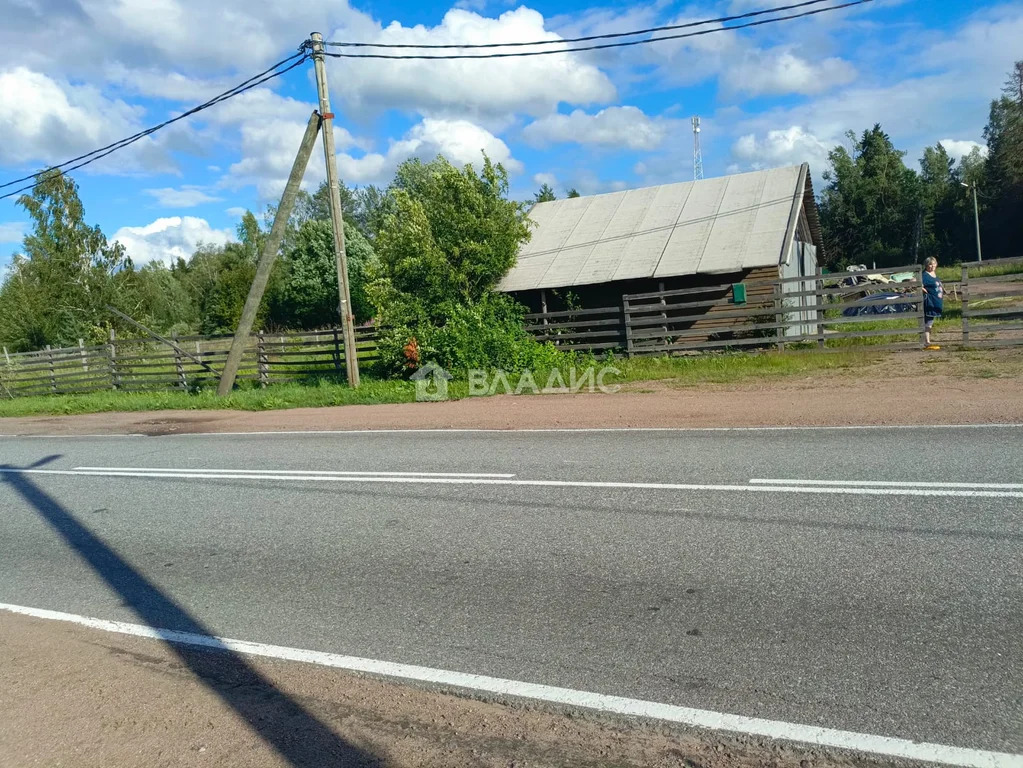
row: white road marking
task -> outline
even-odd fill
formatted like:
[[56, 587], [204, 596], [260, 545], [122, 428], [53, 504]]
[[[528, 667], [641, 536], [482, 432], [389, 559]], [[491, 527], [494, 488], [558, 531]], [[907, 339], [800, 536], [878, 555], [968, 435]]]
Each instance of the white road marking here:
[[894, 430], [999, 429], [1010, 429], [1023, 428], [1023, 423], [993, 423], [987, 424], [857, 425], [825, 426], [770, 426], [748, 427], [617, 427], [595, 428], [433, 428], [358, 429], [342, 430], [277, 430], [230, 432], [193, 432], [158, 435], [132, 434], [60, 435], [0, 434], [0, 437], [48, 439], [62, 439], [79, 437], [100, 438], [147, 437], [155, 439], [201, 437], [289, 436], [298, 435], [354, 435], [434, 433], [585, 433], [648, 432], [734, 432]]
[[480, 485], [501, 485], [525, 487], [570, 488], [587, 488], [666, 491], [709, 491], [761, 493], [817, 494], [883, 496], [1023, 498], [1023, 491], [1009, 491], [972, 489], [876, 488], [801, 486], [708, 484], [548, 480], [497, 478], [379, 476], [364, 476], [259, 474], [242, 470], [170, 470], [158, 473], [127, 470], [65, 470], [0, 468], [0, 474], [31, 474], [65, 476], [95, 476], [99, 477], [260, 480], [270, 480], [300, 482], [340, 482], [363, 483]]
[[919, 481], [866, 481], [844, 480], [809, 480], [787, 479], [750, 479], [749, 482], [754, 484], [777, 485], [837, 486], [850, 487], [920, 487], [935, 488], [1019, 490], [1023, 488], [1023, 484], [1007, 483], [971, 483]]
[[614, 714], [654, 719], [710, 730], [738, 733], [905, 759], [923, 761], [967, 768], [1023, 768], [1023, 755], [972, 749], [730, 714], [532, 683], [425, 667], [156, 628], [138, 624], [105, 620], [67, 613], [0, 603], [0, 610], [42, 619], [67, 622], [102, 631], [162, 640], [166, 642], [224, 650], [246, 655], [266, 657], [312, 664], [385, 677], [409, 680], [578, 707]]
[[[471, 478], [515, 478], [515, 473], [469, 473], [364, 471], [299, 470], [256, 470], [212, 469], [208, 471], [220, 474], [275, 475], [293, 475], [299, 477], [312, 475], [329, 477], [368, 476], [391, 477], [442, 477]], [[174, 468], [100, 467], [81, 466], [74, 469], [91, 472], [113, 473], [126, 472], [159, 475], [170, 473], [178, 473], [184, 470]]]

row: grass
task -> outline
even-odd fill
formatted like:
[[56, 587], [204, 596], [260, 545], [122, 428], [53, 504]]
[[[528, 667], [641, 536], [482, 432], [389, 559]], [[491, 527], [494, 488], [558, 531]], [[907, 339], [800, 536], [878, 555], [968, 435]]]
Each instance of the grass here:
[[[1023, 262], [997, 265], [986, 267], [971, 268], [970, 273], [971, 280], [977, 278], [1023, 273]], [[960, 282], [962, 278], [962, 271], [959, 264], [945, 267], [939, 266], [936, 272], [939, 279], [944, 283]]]
[[[264, 389], [252, 388], [239, 389], [226, 398], [218, 398], [212, 388], [195, 393], [163, 391], [135, 393], [104, 391], [86, 394], [37, 396], [0, 400], [0, 417], [146, 411], [227, 409], [256, 411], [308, 407], [414, 402], [415, 384], [407, 381], [364, 378], [360, 389], [352, 390], [346, 383], [325, 377], [318, 381], [272, 385]], [[725, 353], [695, 357], [640, 357], [609, 362], [621, 375], [608, 375], [605, 381], [609, 384], [671, 380], [673, 385], [686, 387], [710, 383], [736, 383], [744, 380], [796, 376], [827, 370], [854, 369], [874, 362], [877, 357], [860, 352], [842, 352], [831, 354], [769, 352], [762, 354], [735, 354]], [[449, 383], [448, 398], [458, 400], [469, 396], [469, 381], [457, 378]], [[535, 378], [541, 388], [548, 381], [548, 372], [539, 372]], [[513, 390], [519, 383], [518, 376], [509, 376], [509, 383]], [[598, 370], [606, 364], [597, 360], [593, 365]], [[565, 371], [565, 383], [571, 380]]]

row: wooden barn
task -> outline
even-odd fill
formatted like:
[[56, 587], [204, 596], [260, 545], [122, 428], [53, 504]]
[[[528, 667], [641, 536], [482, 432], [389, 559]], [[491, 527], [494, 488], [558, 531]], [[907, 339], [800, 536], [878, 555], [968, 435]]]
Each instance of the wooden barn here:
[[[738, 324], [748, 324], [751, 310], [786, 308], [780, 335], [799, 335], [806, 330], [795, 321], [815, 321], [814, 310], [803, 310], [822, 249], [820, 227], [808, 164], [541, 203], [528, 214], [535, 224], [530, 241], [522, 247], [517, 263], [498, 286], [529, 307], [540, 338], [558, 331], [550, 339], [594, 349], [656, 347], [658, 352], [681, 342], [709, 342], [736, 334], [721, 333], [730, 313]], [[564, 328], [566, 318], [577, 327]], [[809, 277], [808, 285], [794, 278]], [[656, 322], [671, 317], [674, 323]]]

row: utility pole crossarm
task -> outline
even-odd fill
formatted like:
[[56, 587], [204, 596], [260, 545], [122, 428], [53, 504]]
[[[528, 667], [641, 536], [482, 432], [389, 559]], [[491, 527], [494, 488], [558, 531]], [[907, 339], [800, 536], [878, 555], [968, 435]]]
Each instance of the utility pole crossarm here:
[[356, 388], [360, 385], [360, 378], [353, 318], [352, 314], [344, 234], [343, 213], [340, 198], [340, 186], [336, 164], [336, 154], [333, 131], [333, 115], [330, 105], [324, 58], [323, 37], [319, 32], [311, 34], [312, 51], [317, 85], [320, 113], [323, 119], [323, 142], [334, 242], [338, 281], [339, 304], [343, 333], [345, 356], [345, 364], [349, 386]]

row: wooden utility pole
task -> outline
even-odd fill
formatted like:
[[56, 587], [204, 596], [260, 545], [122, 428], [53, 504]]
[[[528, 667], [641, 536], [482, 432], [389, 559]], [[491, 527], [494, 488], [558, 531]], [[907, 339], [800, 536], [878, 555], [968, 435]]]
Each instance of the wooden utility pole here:
[[218, 386], [218, 396], [227, 396], [232, 390], [248, 338], [251, 333], [256, 315], [289, 220], [322, 122], [319, 113], [312, 112], [297, 155], [276, 212], [271, 230], [263, 246], [256, 272], [247, 297]]
[[354, 388], [359, 386], [360, 381], [353, 316], [351, 312], [351, 306], [344, 233], [343, 213], [341, 207], [339, 182], [336, 164], [336, 155], [333, 131], [333, 114], [331, 110], [324, 61], [324, 48], [322, 34], [315, 32], [311, 34], [312, 50], [319, 101], [319, 108], [323, 121], [322, 130], [334, 241], [339, 293], [339, 308], [343, 332], [347, 377], [349, 385]]

